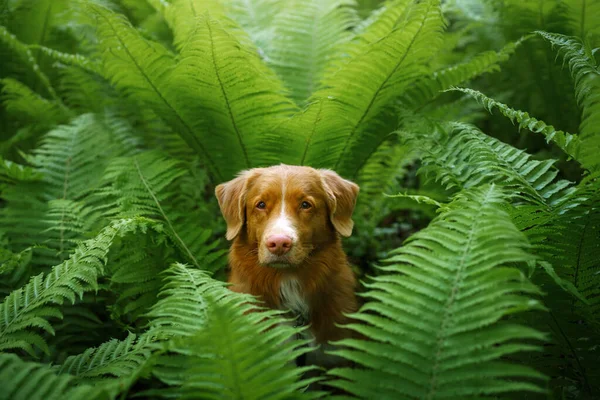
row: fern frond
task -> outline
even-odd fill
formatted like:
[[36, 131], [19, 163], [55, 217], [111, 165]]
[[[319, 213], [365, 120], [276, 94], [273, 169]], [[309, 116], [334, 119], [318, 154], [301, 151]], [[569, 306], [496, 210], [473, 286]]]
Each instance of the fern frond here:
[[497, 108], [501, 114], [508, 118], [513, 122], [518, 122], [520, 128], [525, 128], [533, 132], [542, 134], [546, 137], [546, 142], [553, 142], [570, 157], [578, 161], [578, 154], [580, 150], [580, 144], [579, 137], [563, 131], [557, 130], [552, 126], [545, 123], [531, 116], [526, 112], [515, 110], [504, 104], [488, 97], [481, 92], [467, 88], [454, 88], [450, 90], [463, 92], [473, 97], [491, 113], [494, 108]]
[[269, 165], [285, 160], [285, 153], [281, 154], [282, 140], [295, 139], [279, 128], [280, 124], [296, 110], [295, 106], [284, 94], [283, 86], [272, 71], [264, 65], [254, 50], [238, 40], [231, 32], [233, 28], [226, 21], [217, 21], [206, 15], [198, 19], [191, 36], [181, 51], [181, 59], [173, 72], [172, 85], [179, 88], [195, 88], [195, 91], [179, 90], [178, 103], [185, 105], [197, 115], [205, 115], [206, 125], [197, 135], [210, 152], [225, 177], [233, 177], [239, 170], [261, 165]]
[[77, 377], [78, 381], [86, 383], [96, 382], [101, 383], [103, 378], [125, 377], [142, 367], [144, 363], [148, 360], [152, 352], [152, 344], [156, 340], [150, 333], [139, 336], [130, 333], [123, 341], [113, 339], [96, 348], [87, 349], [84, 353], [74, 356], [69, 357], [64, 363], [56, 368], [57, 374], [69, 374]]
[[537, 33], [550, 42], [553, 46], [557, 46], [568, 64], [574, 82], [576, 99], [582, 110], [579, 138], [581, 143], [581, 147], [579, 159], [581, 163], [593, 172], [600, 169], [600, 131], [600, 69], [590, 49], [580, 43], [577, 39], [558, 34], [539, 31]]
[[270, 42], [274, 39], [274, 20], [276, 16], [290, 6], [289, 3], [276, 0], [225, 0], [221, 2], [224, 4], [226, 14], [238, 24], [245, 31], [255, 44], [262, 57], [268, 59], [271, 46]]
[[506, 321], [506, 317], [513, 313], [544, 308], [534, 296], [541, 292], [512, 264], [529, 262], [533, 258], [528, 252], [526, 239], [511, 222], [500, 190], [492, 185], [462, 192], [451, 205], [453, 209], [441, 215], [424, 230], [412, 236], [407, 245], [393, 252], [382, 269], [388, 273], [373, 279], [365, 296], [369, 300], [354, 317], [365, 325], [351, 324], [351, 328], [368, 337], [371, 341], [346, 340], [339, 342], [348, 348], [334, 352], [360, 365], [360, 369], [336, 368], [329, 373], [339, 378], [330, 383], [361, 398], [396, 399], [427, 398], [431, 399], [452, 398], [467, 399], [518, 391], [544, 392], [540, 385], [546, 377], [531, 368], [507, 361], [505, 357], [518, 352], [539, 350], [539, 346], [528, 344], [530, 340], [545, 340], [545, 335], [531, 328]]
[[290, 91], [290, 95], [297, 104], [302, 104], [316, 89], [334, 50], [352, 37], [350, 30], [356, 22], [356, 16], [353, 8], [354, 0], [312, 0], [308, 1], [294, 0], [287, 4], [281, 13], [277, 14], [273, 21], [272, 41], [268, 55], [268, 61]]
[[454, 86], [466, 82], [484, 74], [494, 72], [500, 69], [499, 64], [507, 61], [514, 53], [518, 46], [527, 38], [522, 39], [508, 44], [498, 51], [488, 51], [476, 55], [470, 60], [438, 70], [430, 76], [416, 82], [406, 92], [401, 98], [402, 104], [415, 108], [424, 106], [428, 102], [438, 96], [441, 92]]
[[5, 27], [0, 25], [0, 41], [2, 42], [21, 58], [26, 65], [31, 69], [38, 80], [42, 84], [49, 95], [65, 112], [68, 112], [67, 108], [63, 105], [61, 100], [52, 86], [48, 77], [41, 69], [36, 59], [26, 44], [20, 41], [15, 35], [8, 31]]
[[583, 40], [588, 40], [591, 44], [600, 39], [600, 28], [597, 23], [600, 19], [600, 3], [593, 0], [567, 0], [562, 2], [566, 7], [568, 11], [568, 16], [570, 28], [573, 35], [577, 36]]
[[66, 301], [73, 303], [86, 292], [97, 289], [97, 277], [103, 273], [104, 262], [114, 238], [118, 235], [146, 225], [147, 221], [136, 219], [123, 220], [115, 221], [105, 228], [94, 238], [82, 243], [75, 251], [69, 260], [52, 268], [50, 273], [37, 275], [24, 287], [14, 291], [0, 305], [0, 350], [16, 349], [20, 348], [32, 354], [35, 347], [49, 353], [47, 346], [39, 331], [53, 334], [54, 330], [48, 319], [53, 318], [61, 318], [60, 306]]
[[[325, 89], [317, 92], [311, 99], [312, 103], [304, 116], [310, 117], [302, 123], [305, 131], [314, 132], [310, 141], [306, 145], [306, 157], [302, 160], [302, 164], [320, 167], [332, 167], [343, 175], [354, 175], [357, 165], [361, 165], [364, 158], [368, 157], [387, 132], [383, 131], [366, 129], [390, 101], [411, 83], [423, 75], [427, 70], [426, 63], [441, 43], [441, 32], [444, 26], [438, 1], [432, 0], [412, 5], [404, 22], [384, 38], [366, 46], [365, 50], [345, 64], [330, 78], [325, 78], [322, 83]], [[314, 118], [314, 110], [322, 109], [319, 114], [332, 116], [343, 115], [346, 118]]]
[[2, 102], [8, 112], [19, 119], [35, 125], [37, 129], [44, 128], [49, 128], [66, 121], [69, 116], [65, 111], [62, 105], [54, 101], [48, 100], [33, 91], [21, 82], [9, 78], [0, 80], [2, 87]]
[[306, 352], [307, 348], [301, 348], [303, 341], [292, 340], [301, 330], [282, 324], [283, 320], [274, 311], [248, 312], [252, 306], [248, 304], [251, 297], [228, 291], [221, 282], [210, 279], [205, 273], [177, 264], [171, 267], [172, 276], [165, 287], [170, 295], [155, 310], [157, 324], [154, 329], [161, 328], [186, 337], [172, 340], [165, 348], [172, 354], [160, 358], [154, 372], [160, 379], [172, 386], [168, 389], [153, 391], [153, 394], [169, 397], [182, 395], [197, 398], [227, 397], [255, 399], [288, 398], [314, 398], [315, 394], [303, 394], [295, 391], [308, 385], [310, 381], [298, 379], [307, 368], [292, 368], [295, 357]]
[[[30, 160], [44, 176], [44, 181], [48, 187], [44, 194], [45, 199], [78, 199], [90, 192], [99, 184], [102, 173], [111, 158], [125, 154], [131, 150], [126, 147], [126, 143], [118, 141], [125, 138], [115, 136], [103, 122], [101, 117], [91, 114], [85, 114], [73, 120], [71, 124], [62, 126], [46, 134], [40, 146], [35, 150], [34, 155]], [[102, 154], [98, 155], [98, 148], [103, 148]]]
[[[123, 16], [118, 15], [102, 7], [90, 6], [93, 11], [98, 15], [98, 33], [100, 40], [100, 48], [103, 52], [104, 74], [118, 88], [142, 103], [152, 107], [155, 112], [171, 124], [190, 146], [202, 155], [203, 159], [210, 168], [215, 168], [215, 163], [205, 147], [196, 137], [196, 132], [203, 131], [202, 121], [186, 107], [181, 108], [176, 99], [181, 95], [179, 87], [174, 87], [170, 83], [170, 76], [175, 64], [174, 56], [158, 43], [144, 39]], [[217, 177], [221, 177], [220, 172], [216, 171]]]
[[523, 202], [543, 207], [558, 208], [575, 190], [567, 180], [557, 180], [558, 170], [553, 166], [554, 160], [532, 160], [529, 154], [484, 134], [472, 125], [453, 123], [450, 127], [450, 134], [439, 143], [431, 143], [432, 148], [426, 151], [423, 158], [424, 164], [423, 173], [433, 173], [440, 182], [449, 189], [454, 187], [461, 188], [471, 188], [486, 183], [495, 183], [505, 185], [513, 196]]
[[193, 335], [206, 324], [208, 309], [207, 297], [220, 301], [230, 307], [239, 309], [243, 312], [248, 311], [254, 306], [250, 305], [256, 301], [250, 295], [232, 294], [224, 283], [211, 278], [208, 273], [176, 262], [162, 273], [165, 282], [159, 295], [160, 300], [152, 308], [148, 313], [150, 320], [148, 325], [149, 331], [164, 337], [187, 336]]
[[[187, 219], [180, 219], [176, 210], [166, 207], [167, 199], [172, 198], [176, 195], [176, 189], [173, 185], [177, 179], [187, 173], [180, 163], [159, 153], [153, 152], [146, 152], [132, 157], [115, 159], [107, 169], [103, 180], [109, 185], [102, 192], [108, 202], [105, 206], [109, 215], [118, 215], [122, 217], [128, 217], [140, 215], [163, 220], [168, 228], [167, 232], [176, 246], [181, 250], [182, 254], [198, 267], [203, 264], [210, 238], [210, 233], [203, 229], [199, 228], [195, 222], [190, 220], [191, 215], [188, 211]], [[195, 229], [190, 230], [190, 223], [194, 225]]]
[[21, 165], [4, 159], [0, 157], [0, 182], [4, 183], [31, 182], [39, 181], [41, 177], [40, 173], [34, 169], [28, 166]]
[[88, 385], [76, 385], [72, 377], [65, 375], [56, 375], [50, 366], [33, 362], [24, 361], [15, 355], [9, 354], [0, 354], [0, 383], [3, 388], [0, 398], [4, 399], [19, 400], [62, 399], [84, 400], [107, 399], [112, 398], [107, 391]]

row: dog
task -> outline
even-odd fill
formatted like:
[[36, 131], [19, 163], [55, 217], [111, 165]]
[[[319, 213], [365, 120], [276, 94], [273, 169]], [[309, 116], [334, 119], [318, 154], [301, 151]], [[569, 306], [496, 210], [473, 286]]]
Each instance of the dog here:
[[360, 188], [331, 170], [282, 165], [265, 168], [257, 168], [243, 171], [234, 179], [216, 186], [215, 193], [222, 213], [227, 225], [226, 238], [233, 241], [229, 254], [229, 282], [231, 291], [251, 294], [259, 298], [269, 308], [289, 311], [296, 320], [308, 325], [311, 338], [319, 348], [309, 362], [324, 367], [331, 363], [336, 364], [335, 357], [326, 356], [324, 351], [331, 348], [328, 342], [351, 337], [351, 331], [341, 326], [349, 321], [346, 314], [355, 312], [358, 308], [355, 294], [356, 280], [342, 248], [340, 236], [350, 237], [353, 227], [352, 215]]

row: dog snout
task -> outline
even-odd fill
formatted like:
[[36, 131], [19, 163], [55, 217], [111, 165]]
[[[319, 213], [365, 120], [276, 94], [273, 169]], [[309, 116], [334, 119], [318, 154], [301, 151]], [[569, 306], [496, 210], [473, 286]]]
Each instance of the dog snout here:
[[278, 235], [273, 235], [268, 238], [266, 244], [268, 251], [273, 254], [280, 256], [286, 254], [292, 247], [292, 240], [289, 236], [277, 234]]

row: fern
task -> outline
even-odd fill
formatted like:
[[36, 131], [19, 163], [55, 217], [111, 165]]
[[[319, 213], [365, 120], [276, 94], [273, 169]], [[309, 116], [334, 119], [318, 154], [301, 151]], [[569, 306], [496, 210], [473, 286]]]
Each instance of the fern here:
[[129, 377], [145, 365], [151, 356], [155, 339], [152, 335], [146, 334], [139, 337], [133, 334], [129, 334], [126, 339], [121, 341], [113, 339], [103, 344], [97, 348], [91, 348], [79, 355], [69, 357], [64, 363], [56, 368], [56, 372], [61, 375], [71, 375], [76, 377], [79, 382], [84, 383], [90, 383], [95, 382], [101, 385], [104, 383], [102, 379], [118, 377]]
[[[400, 91], [426, 72], [425, 62], [433, 55], [439, 45], [443, 23], [437, 2], [427, 1], [411, 6], [406, 21], [380, 40], [367, 45], [361, 53], [350, 60], [332, 76], [324, 79], [322, 85], [326, 88], [314, 94], [308, 110], [304, 115], [308, 121], [300, 120], [305, 131], [313, 131], [312, 140], [306, 143], [306, 155], [302, 160], [302, 164], [334, 168], [343, 174], [354, 174], [357, 163], [361, 164], [362, 158], [366, 158], [378, 142], [378, 135], [382, 135], [382, 131], [366, 131], [365, 128]], [[347, 118], [332, 121], [319, 115], [336, 115], [343, 111]], [[360, 79], [368, 75], [370, 79]]]
[[576, 98], [582, 110], [580, 129], [581, 152], [580, 157], [581, 163], [592, 171], [596, 171], [600, 165], [598, 154], [600, 150], [600, 133], [598, 129], [600, 122], [600, 70], [590, 50], [585, 47], [575, 39], [561, 35], [544, 32], [536, 32], [555, 46], [558, 46], [569, 66], [574, 81]]
[[48, 365], [31, 362], [27, 362], [20, 359], [15, 355], [9, 354], [0, 354], [0, 381], [3, 387], [3, 391], [0, 398], [5, 399], [23, 400], [38, 399], [59, 399], [66, 398], [75, 400], [108, 399], [110, 398], [108, 391], [101, 390], [89, 385], [84, 385], [74, 386], [72, 378], [66, 375], [61, 376], [57, 376]]
[[[273, 311], [246, 313], [253, 307], [248, 304], [249, 297], [226, 290], [222, 283], [214, 281], [201, 272], [176, 264], [171, 269], [172, 276], [165, 287], [167, 296], [153, 310], [157, 322], [149, 329], [161, 329], [184, 338], [174, 339], [165, 347], [170, 353], [159, 359], [155, 374], [171, 388], [151, 392], [165, 397], [188, 396], [199, 398], [224, 396], [228, 397], [257, 399], [268, 398], [314, 398], [315, 394], [303, 396], [295, 390], [305, 387], [311, 381], [298, 379], [305, 368], [292, 369], [290, 364], [297, 356], [306, 352], [307, 348], [300, 348], [302, 342], [289, 340], [300, 331], [288, 326], [273, 327], [280, 320]], [[199, 325], [204, 327], [198, 330]]]
[[505, 211], [502, 193], [497, 188], [490, 186], [461, 193], [452, 204], [452, 210], [443, 214], [427, 228], [413, 236], [408, 244], [392, 253], [384, 268], [385, 275], [375, 278], [366, 295], [369, 302], [353, 317], [366, 324], [350, 326], [373, 341], [345, 340], [341, 342], [347, 349], [335, 352], [360, 365], [361, 369], [335, 369], [330, 373], [339, 378], [331, 383], [361, 398], [471, 398], [517, 391], [543, 391], [539, 384], [546, 378], [531, 368], [499, 360], [515, 352], [539, 350], [538, 346], [527, 344], [528, 340], [545, 340], [545, 335], [533, 329], [504, 320], [507, 316], [516, 312], [542, 308], [540, 302], [530, 297], [540, 292], [521, 272], [510, 264], [530, 262], [525, 238], [516, 228]]
[[474, 127], [466, 124], [452, 124], [450, 135], [433, 148], [429, 154], [424, 155], [425, 166], [423, 173], [435, 173], [437, 179], [448, 188], [470, 188], [485, 183], [501, 183], [509, 188], [516, 198], [529, 203], [544, 207], [557, 208], [575, 191], [567, 180], [556, 180], [558, 173], [551, 160], [540, 161], [534, 160], [525, 152], [487, 136]]
[[269, 45], [272, 49], [268, 53], [270, 63], [275, 71], [282, 79], [291, 92], [291, 97], [299, 104], [303, 103], [316, 89], [334, 50], [343, 43], [348, 41], [351, 37], [349, 30], [356, 22], [356, 17], [351, 7], [353, 3], [348, 0], [331, 0], [321, 1], [313, 0], [308, 2], [304, 1], [291, 1], [282, 12], [276, 15], [273, 21], [273, 42]]
[[546, 138], [547, 142], [553, 142], [570, 157], [578, 160], [578, 154], [580, 150], [580, 144], [579, 137], [556, 129], [554, 127], [532, 117], [526, 112], [515, 110], [504, 104], [496, 101], [475, 90], [464, 88], [455, 88], [451, 90], [456, 90], [467, 94], [473, 97], [480, 103], [490, 112], [497, 107], [499, 111], [513, 122], [517, 121], [520, 129], [524, 127], [533, 132], [542, 133]]
[[81, 297], [85, 292], [97, 289], [97, 277], [103, 273], [105, 259], [115, 237], [137, 227], [142, 227], [147, 223], [142, 220], [117, 220], [102, 230], [97, 237], [81, 244], [67, 261], [54, 267], [48, 275], [42, 274], [33, 277], [27, 285], [11, 293], [0, 305], [0, 350], [15, 349], [20, 348], [33, 355], [34, 348], [38, 348], [48, 354], [49, 350], [40, 332], [53, 333], [52, 325], [46, 320], [52, 318], [61, 318], [60, 306], [66, 301], [74, 303], [77, 296]]
[[439, 70], [417, 82], [402, 97], [401, 102], [415, 108], [422, 107], [445, 90], [459, 84], [470, 80], [485, 73], [490, 73], [499, 70], [499, 64], [508, 60], [514, 53], [517, 48], [526, 38], [513, 43], [508, 44], [498, 52], [490, 51], [478, 54], [468, 61]]

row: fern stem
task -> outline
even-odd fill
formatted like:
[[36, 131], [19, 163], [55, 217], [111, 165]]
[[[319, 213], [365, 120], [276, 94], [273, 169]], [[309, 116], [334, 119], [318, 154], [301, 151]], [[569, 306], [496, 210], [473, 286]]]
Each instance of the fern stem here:
[[162, 207], [159, 201], [146, 180], [141, 170], [138, 162], [136, 158], [134, 158], [134, 163], [136, 167], [137, 173], [149, 194], [150, 194], [161, 214], [164, 219], [167, 223], [171, 231], [186, 252], [191, 261], [193, 262], [196, 267], [201, 268], [198, 262], [194, 256], [181, 238], [175, 230], [170, 220], [167, 216]]

